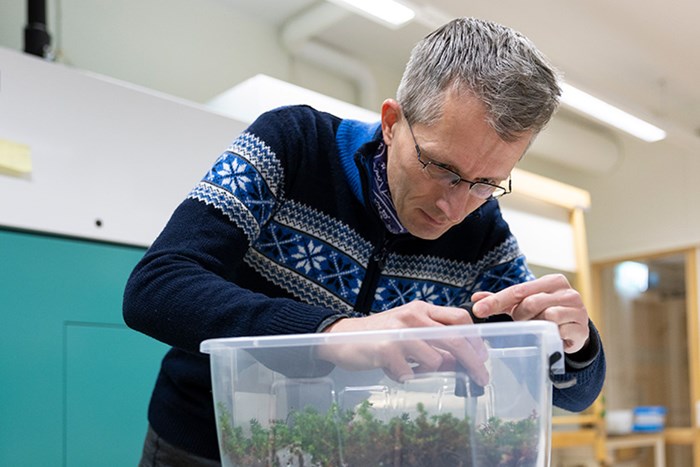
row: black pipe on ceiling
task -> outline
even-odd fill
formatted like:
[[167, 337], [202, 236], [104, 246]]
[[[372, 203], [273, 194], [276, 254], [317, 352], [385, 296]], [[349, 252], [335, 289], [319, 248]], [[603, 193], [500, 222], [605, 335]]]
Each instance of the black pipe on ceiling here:
[[46, 0], [27, 0], [27, 23], [24, 30], [24, 52], [41, 57], [46, 57], [49, 51], [51, 39], [47, 29], [46, 18]]

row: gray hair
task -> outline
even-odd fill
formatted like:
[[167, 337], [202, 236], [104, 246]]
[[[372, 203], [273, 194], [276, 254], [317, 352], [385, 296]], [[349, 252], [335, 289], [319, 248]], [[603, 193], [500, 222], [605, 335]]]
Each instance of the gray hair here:
[[397, 92], [397, 99], [410, 123], [433, 124], [440, 118], [446, 92], [452, 90], [470, 92], [486, 105], [489, 123], [503, 141], [513, 141], [526, 132], [540, 133], [558, 107], [561, 90], [558, 84], [558, 73], [530, 40], [516, 31], [501, 25], [473, 18], [459, 18], [451, 21], [430, 34], [414, 47]]

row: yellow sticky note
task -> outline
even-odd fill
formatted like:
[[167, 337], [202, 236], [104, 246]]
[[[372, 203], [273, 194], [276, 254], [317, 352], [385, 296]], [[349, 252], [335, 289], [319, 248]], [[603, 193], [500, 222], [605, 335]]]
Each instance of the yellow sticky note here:
[[6, 140], [0, 139], [0, 171], [4, 171], [19, 174], [26, 174], [31, 173], [32, 169], [30, 146]]

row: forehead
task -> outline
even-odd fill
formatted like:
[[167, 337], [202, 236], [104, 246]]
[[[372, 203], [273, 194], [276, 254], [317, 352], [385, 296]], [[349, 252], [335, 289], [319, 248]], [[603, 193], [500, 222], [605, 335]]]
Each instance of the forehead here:
[[446, 93], [442, 114], [438, 120], [431, 124], [413, 124], [413, 130], [421, 149], [425, 155], [452, 166], [461, 174], [484, 178], [505, 179], [528, 147], [532, 135], [528, 133], [514, 141], [503, 141], [489, 122], [485, 105], [470, 93]]

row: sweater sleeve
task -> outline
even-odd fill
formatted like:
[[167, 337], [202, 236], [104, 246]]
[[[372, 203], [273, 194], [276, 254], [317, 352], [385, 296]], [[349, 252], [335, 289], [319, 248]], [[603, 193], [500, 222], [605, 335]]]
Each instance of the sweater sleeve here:
[[589, 407], [599, 395], [602, 389], [606, 372], [606, 363], [601, 338], [593, 323], [589, 321], [590, 341], [585, 351], [588, 355], [584, 363], [567, 356], [565, 375], [553, 375], [554, 390], [553, 395], [553, 405], [570, 411], [579, 412]]
[[[601, 392], [606, 372], [606, 364], [601, 338], [593, 323], [589, 321], [590, 340], [587, 346], [582, 350], [572, 355], [565, 355], [565, 373], [560, 375], [552, 375], [553, 388], [553, 405], [567, 410], [577, 412], [584, 410], [592, 404]], [[521, 257], [514, 260], [518, 267], [510, 267], [506, 264], [502, 264], [497, 267], [508, 270], [515, 269], [522, 269], [525, 260]], [[513, 319], [507, 314], [491, 316], [487, 321], [509, 321]], [[489, 275], [496, 277], [502, 277], [492, 271]], [[501, 278], [498, 285], [502, 285], [503, 278]], [[501, 289], [490, 289], [494, 291]]]
[[[566, 410], [578, 412], [584, 410], [592, 404], [601, 392], [606, 372], [606, 365], [602, 342], [599, 334], [593, 323], [589, 320], [590, 340], [588, 346], [582, 351], [572, 355], [565, 355], [565, 373], [561, 375], [553, 375], [553, 404]], [[500, 209], [496, 208], [493, 213], [494, 218], [495, 232], [507, 232], [504, 243], [494, 250], [496, 254], [490, 254], [484, 267], [477, 276], [473, 284], [472, 291], [487, 291], [496, 292], [515, 284], [532, 280], [536, 278], [530, 270], [525, 259], [507, 225], [500, 214]], [[510, 315], [497, 315], [489, 318], [489, 321], [511, 321]]]
[[268, 222], [284, 199], [285, 164], [280, 161], [286, 156], [284, 145], [275, 153], [257, 134], [282, 135], [287, 124], [271, 114], [260, 118], [224, 152], [204, 178], [176, 210], [161, 233], [132, 272], [125, 289], [123, 304], [124, 319], [129, 326], [172, 346], [196, 352], [201, 341], [209, 338], [254, 335], [314, 332], [325, 320], [339, 312], [285, 298], [273, 298], [241, 287], [233, 281], [231, 272], [240, 267], [247, 252], [264, 225]]

